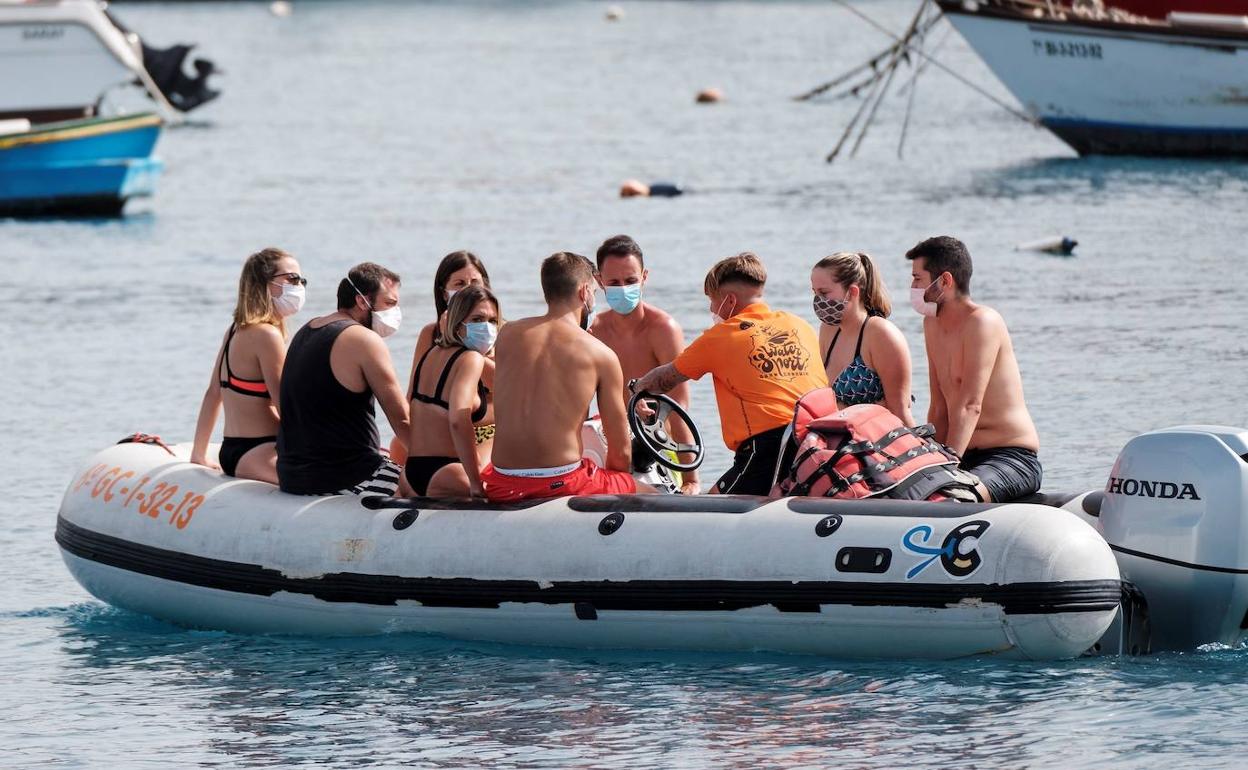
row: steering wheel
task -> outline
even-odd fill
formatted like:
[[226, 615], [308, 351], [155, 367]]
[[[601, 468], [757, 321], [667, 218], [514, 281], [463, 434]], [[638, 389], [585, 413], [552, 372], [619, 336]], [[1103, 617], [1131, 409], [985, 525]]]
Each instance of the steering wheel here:
[[[696, 470], [703, 462], [705, 451], [699, 430], [693, 420], [681, 405], [669, 396], [652, 394], [642, 391], [632, 395], [627, 408], [629, 424], [633, 434], [658, 463], [671, 470], [685, 472]], [[693, 438], [693, 444], [678, 444], [667, 431], [667, 418], [674, 413], [689, 429]], [[642, 400], [653, 402], [655, 413], [647, 422], [638, 414], [635, 407]], [[694, 453], [693, 461], [684, 464], [669, 456], [667, 452], [678, 453]]]

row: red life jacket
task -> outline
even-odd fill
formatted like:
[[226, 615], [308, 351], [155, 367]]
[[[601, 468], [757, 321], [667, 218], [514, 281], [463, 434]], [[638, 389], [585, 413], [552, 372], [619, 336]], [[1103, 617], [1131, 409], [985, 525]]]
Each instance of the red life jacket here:
[[935, 429], [930, 425], [909, 429], [892, 413], [880, 405], [861, 404], [837, 411], [835, 393], [830, 387], [810, 392], [797, 402], [790, 435], [792, 463], [787, 475], [781, 478], [772, 492], [773, 496], [809, 496], [851, 499], [874, 497], [936, 501], [955, 500], [976, 501], [975, 478], [958, 469], [959, 458], [932, 437]]

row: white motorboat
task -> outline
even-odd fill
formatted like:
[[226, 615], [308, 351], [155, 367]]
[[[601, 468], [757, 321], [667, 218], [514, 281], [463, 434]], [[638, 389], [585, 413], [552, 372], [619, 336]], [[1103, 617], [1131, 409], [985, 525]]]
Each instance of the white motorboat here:
[[5, 63], [0, 69], [0, 120], [23, 118], [35, 124], [79, 119], [99, 115], [101, 100], [118, 96], [135, 83], [154, 101], [165, 120], [177, 122], [178, 116], [218, 96], [208, 85], [207, 78], [216, 70], [210, 61], [195, 59], [196, 75], [187, 75], [181, 68], [192, 46], [179, 45], [163, 50], [150, 47], [106, 12], [106, 4], [97, 0], [0, 0], [0, 55]]

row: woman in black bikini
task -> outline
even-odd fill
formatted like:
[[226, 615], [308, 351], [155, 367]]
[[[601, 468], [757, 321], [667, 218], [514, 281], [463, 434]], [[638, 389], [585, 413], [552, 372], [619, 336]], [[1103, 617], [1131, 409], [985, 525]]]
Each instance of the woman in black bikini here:
[[[216, 358], [211, 379], [203, 399], [197, 423], [191, 461], [204, 466], [221, 469], [227, 475], [276, 483], [276, 437], [279, 421], [278, 395], [286, 345], [285, 318], [297, 312], [303, 305], [306, 282], [295, 259], [281, 249], [267, 248], [250, 256], [243, 267], [233, 319]], [[218, 455], [219, 465], [207, 459], [207, 449], [219, 413], [224, 405], [224, 434]]]
[[492, 399], [482, 377], [502, 319], [497, 299], [488, 288], [471, 284], [455, 294], [448, 306], [444, 331], [437, 342], [418, 359], [412, 374], [410, 396], [411, 431], [405, 476], [417, 495], [436, 497], [485, 497], [479, 471], [489, 462], [491, 438], [482, 439], [483, 429], [493, 425]]

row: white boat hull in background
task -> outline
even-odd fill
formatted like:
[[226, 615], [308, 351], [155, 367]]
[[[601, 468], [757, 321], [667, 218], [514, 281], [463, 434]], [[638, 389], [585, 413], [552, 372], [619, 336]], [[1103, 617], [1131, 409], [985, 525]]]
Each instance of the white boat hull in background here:
[[1027, 18], [994, 11], [990, 5], [971, 6], [941, 1], [940, 6], [951, 23], [1028, 112], [1081, 154], [1217, 155], [1248, 155], [1248, 34], [1233, 34], [1156, 24], [1135, 24]]
[[94, 114], [101, 97], [138, 80], [149, 96], [171, 117], [177, 112], [168, 103], [145, 69], [137, 38], [132, 43], [113, 23], [104, 12], [103, 4], [92, 0], [68, 0], [27, 3], [0, 0], [0, 107], [0, 118], [23, 117], [37, 123], [78, 118]]

